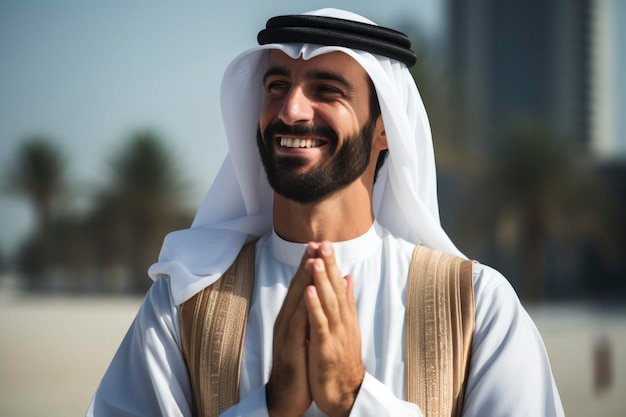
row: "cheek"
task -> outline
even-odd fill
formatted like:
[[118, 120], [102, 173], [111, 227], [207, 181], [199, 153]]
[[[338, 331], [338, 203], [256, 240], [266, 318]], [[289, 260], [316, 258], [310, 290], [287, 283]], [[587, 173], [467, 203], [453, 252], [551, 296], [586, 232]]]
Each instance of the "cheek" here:
[[283, 104], [283, 100], [275, 98], [272, 99], [265, 97], [261, 105], [259, 116], [259, 125], [263, 131], [265, 127], [274, 122], [278, 120]]
[[356, 113], [352, 109], [340, 108], [328, 113], [329, 117], [327, 120], [335, 129], [338, 135], [342, 137], [351, 136], [358, 132], [362, 126]]
[[260, 111], [259, 118], [259, 127], [262, 133], [265, 129], [272, 121], [273, 119], [272, 113], [269, 106], [265, 103], [263, 103]]

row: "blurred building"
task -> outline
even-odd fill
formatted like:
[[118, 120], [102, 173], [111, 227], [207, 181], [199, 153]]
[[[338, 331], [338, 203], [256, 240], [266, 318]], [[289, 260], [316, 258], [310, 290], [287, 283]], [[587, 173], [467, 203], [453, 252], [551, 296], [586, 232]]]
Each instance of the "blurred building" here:
[[[507, 137], [521, 123], [530, 121], [544, 127], [551, 134], [563, 141], [575, 144], [596, 157], [596, 172], [606, 179], [622, 209], [617, 210], [622, 222], [614, 224], [626, 235], [626, 200], [624, 182], [626, 167], [626, 82], [623, 76], [626, 72], [626, 0], [474, 0], [448, 0], [447, 60], [449, 73], [458, 85], [459, 114], [454, 120], [469, 120], [456, 134], [458, 140], [471, 148], [487, 153]], [[624, 262], [607, 268], [594, 250], [589, 263], [588, 242], [581, 242], [576, 257], [547, 241], [545, 245], [545, 272], [544, 295], [551, 298], [584, 297], [596, 286], [606, 286], [607, 278], [612, 284], [606, 288], [625, 290], [624, 284], [614, 285], [626, 272]], [[517, 288], [521, 287], [520, 260], [502, 260], [493, 241], [480, 256], [483, 261], [501, 269]], [[453, 218], [455, 207], [442, 207], [442, 219]], [[440, 184], [440, 192], [445, 194], [445, 184]]]
[[[626, 236], [626, 76], [626, 0], [594, 0], [593, 5], [592, 70], [592, 98], [591, 143], [593, 152], [600, 159], [598, 171], [606, 180], [618, 203], [618, 221], [615, 226], [622, 237]], [[623, 289], [626, 276], [626, 268], [623, 261], [620, 265], [606, 265], [598, 254], [592, 251], [587, 254], [587, 261], [590, 269], [597, 273], [587, 277], [589, 287], [614, 294]], [[622, 247], [617, 250], [623, 253], [626, 247], [626, 238], [622, 238]]]
[[510, 0], [505, 2], [494, 0], [448, 0], [448, 62], [452, 76], [460, 82], [465, 105], [479, 129], [473, 129], [468, 140], [481, 145], [490, 143], [519, 119], [528, 118], [545, 121], [556, 134], [586, 145], [603, 159], [626, 158], [626, 35], [626, 2], [622, 0]]
[[626, 1], [620, 0], [596, 0], [593, 4], [592, 70], [593, 74], [592, 91], [593, 108], [592, 113], [592, 144], [594, 152], [605, 160], [626, 159], [626, 76], [626, 46]]
[[464, 94], [465, 108], [471, 109], [471, 117], [478, 128], [471, 131], [469, 140], [485, 146], [522, 119], [540, 120], [547, 123], [549, 128], [558, 134], [585, 143], [590, 142], [590, 117], [589, 100], [591, 79], [590, 54], [590, 40], [592, 9], [591, 0], [478, 0], [470, 2], [463, 0], [449, 0], [449, 62], [455, 78], [460, 81]]

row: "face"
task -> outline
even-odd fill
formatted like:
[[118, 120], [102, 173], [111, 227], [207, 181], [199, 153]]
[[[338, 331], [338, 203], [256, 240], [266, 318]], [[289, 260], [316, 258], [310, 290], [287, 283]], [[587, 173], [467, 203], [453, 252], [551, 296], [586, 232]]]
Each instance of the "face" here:
[[368, 166], [372, 147], [372, 137], [376, 120], [370, 120], [369, 111], [370, 84], [366, 73], [361, 66], [348, 55], [338, 52], [322, 55], [308, 60], [292, 59], [280, 51], [272, 51], [264, 80], [265, 95], [261, 111], [257, 143], [270, 185], [278, 193], [289, 199], [302, 203], [317, 202], [351, 184], [361, 176]]

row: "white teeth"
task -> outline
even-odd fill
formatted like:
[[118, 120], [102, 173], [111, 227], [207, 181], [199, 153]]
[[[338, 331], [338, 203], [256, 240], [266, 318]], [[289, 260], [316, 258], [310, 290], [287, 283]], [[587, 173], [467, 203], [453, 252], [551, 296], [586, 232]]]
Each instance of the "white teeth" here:
[[280, 146], [290, 148], [310, 148], [319, 146], [319, 141], [315, 139], [303, 139], [295, 138], [297, 139], [287, 138], [280, 138]]

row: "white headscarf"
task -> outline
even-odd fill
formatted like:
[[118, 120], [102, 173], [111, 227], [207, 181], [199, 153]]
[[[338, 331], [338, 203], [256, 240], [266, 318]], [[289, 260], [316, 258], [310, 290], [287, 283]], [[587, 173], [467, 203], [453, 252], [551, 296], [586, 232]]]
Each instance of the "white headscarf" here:
[[[325, 53], [340, 51], [352, 57], [365, 69], [376, 88], [389, 147], [389, 157], [379, 173], [373, 192], [373, 209], [377, 221], [395, 235], [417, 244], [422, 243], [432, 248], [463, 257], [441, 227], [437, 200], [435, 162], [430, 128], [425, 109], [415, 84], [405, 64], [390, 58], [343, 47], [306, 44], [271, 44], [253, 48], [236, 57], [226, 70], [221, 87], [222, 114], [229, 146], [229, 151], [190, 228], [168, 234], [164, 242], [158, 261], [149, 270], [149, 275], [154, 279], [163, 274], [171, 276], [171, 289], [174, 302], [178, 305], [219, 279], [232, 263], [245, 242], [272, 230], [273, 191], [267, 181], [256, 144], [256, 137], [263, 94], [262, 80], [270, 49], [279, 49], [291, 57], [309, 59]], [[323, 9], [306, 14], [341, 18], [374, 24], [359, 15], [337, 9]]]

